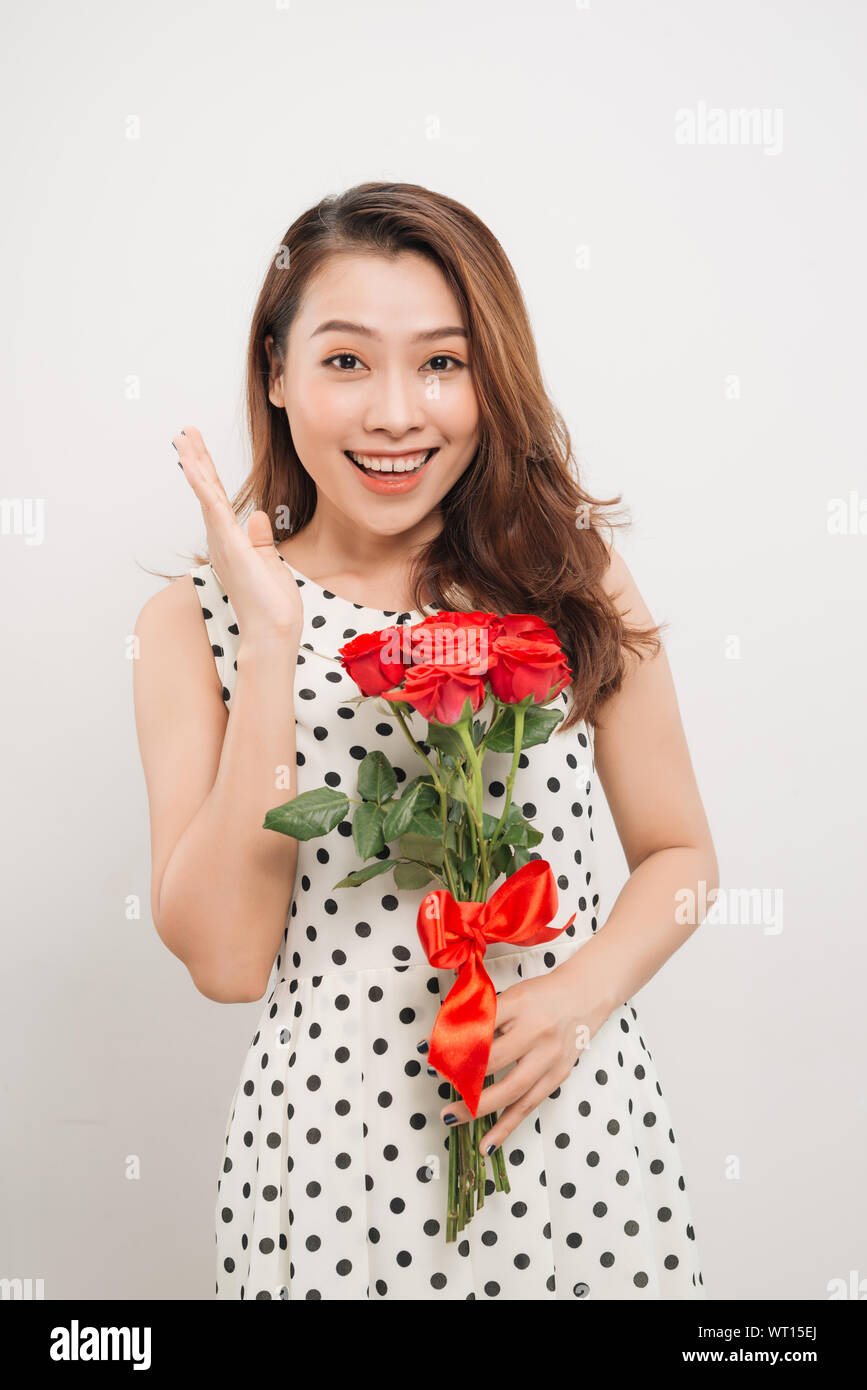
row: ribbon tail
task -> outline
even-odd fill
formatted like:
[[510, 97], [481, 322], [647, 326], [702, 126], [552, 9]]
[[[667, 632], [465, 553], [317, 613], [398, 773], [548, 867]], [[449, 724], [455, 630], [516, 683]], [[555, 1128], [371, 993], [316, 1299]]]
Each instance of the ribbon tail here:
[[456, 981], [440, 1008], [432, 1031], [429, 1052], [429, 1063], [451, 1082], [475, 1119], [482, 1090], [495, 1027], [496, 1009], [496, 992], [477, 952], [473, 950], [460, 969]]

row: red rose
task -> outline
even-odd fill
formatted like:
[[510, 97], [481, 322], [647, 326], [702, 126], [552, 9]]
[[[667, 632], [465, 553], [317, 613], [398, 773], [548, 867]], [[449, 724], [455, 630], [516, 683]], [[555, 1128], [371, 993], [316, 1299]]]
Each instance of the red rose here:
[[537, 640], [544, 638], [559, 647], [560, 643], [557, 633], [540, 618], [536, 615], [526, 614], [508, 614], [499, 620], [502, 636], [517, 637], [525, 637]]
[[483, 676], [496, 661], [493, 641], [500, 632], [501, 624], [496, 614], [478, 612], [468, 613], [452, 613], [441, 611], [412, 626], [410, 633], [412, 664], [462, 671], [466, 675]]
[[414, 665], [407, 669], [404, 688], [383, 692], [383, 698], [392, 701], [404, 701], [412, 705], [424, 718], [446, 724], [455, 724], [459, 719], [466, 699], [470, 698], [472, 713], [476, 712], [486, 700], [485, 681], [463, 669], [429, 665]]
[[339, 649], [342, 665], [364, 695], [378, 695], [404, 678], [404, 662], [392, 660], [382, 656], [387, 643], [391, 649], [400, 650], [399, 644], [404, 630], [396, 625], [374, 632], [361, 634]]
[[571, 671], [556, 640], [552, 642], [544, 634], [537, 640], [531, 635], [526, 637], [514, 636], [501, 636], [495, 639], [494, 646], [497, 660], [489, 672], [490, 687], [496, 697], [505, 703], [516, 704], [532, 693], [534, 703], [541, 703], [559, 692], [571, 681]]
[[503, 625], [504, 620], [494, 613], [475, 611], [467, 613], [455, 611], [442, 610], [426, 617], [421, 622], [414, 624], [412, 630], [415, 631], [429, 625], [441, 622], [449, 622], [457, 626], [476, 626], [497, 629]]

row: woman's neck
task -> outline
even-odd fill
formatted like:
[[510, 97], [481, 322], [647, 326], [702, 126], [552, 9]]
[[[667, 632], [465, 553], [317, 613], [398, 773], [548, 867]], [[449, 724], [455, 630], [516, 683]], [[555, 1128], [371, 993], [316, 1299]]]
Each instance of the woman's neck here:
[[322, 587], [365, 606], [384, 611], [407, 612], [415, 607], [409, 589], [409, 575], [415, 555], [438, 533], [432, 530], [424, 537], [411, 539], [406, 532], [397, 537], [361, 537], [356, 536], [351, 546], [342, 545], [342, 538], [331, 535], [317, 536], [311, 522], [299, 532], [278, 544], [278, 550], [297, 571]]

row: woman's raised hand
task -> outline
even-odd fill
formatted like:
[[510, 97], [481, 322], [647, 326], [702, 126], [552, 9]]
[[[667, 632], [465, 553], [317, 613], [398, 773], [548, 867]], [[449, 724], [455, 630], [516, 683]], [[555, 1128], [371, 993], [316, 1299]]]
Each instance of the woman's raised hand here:
[[240, 525], [200, 433], [195, 427], [187, 426], [172, 438], [182, 469], [200, 504], [206, 528], [209, 559], [232, 605], [242, 640], [298, 635], [303, 627], [303, 603], [291, 569], [281, 558], [276, 549], [270, 521], [266, 512], [257, 509], [249, 518], [247, 533]]

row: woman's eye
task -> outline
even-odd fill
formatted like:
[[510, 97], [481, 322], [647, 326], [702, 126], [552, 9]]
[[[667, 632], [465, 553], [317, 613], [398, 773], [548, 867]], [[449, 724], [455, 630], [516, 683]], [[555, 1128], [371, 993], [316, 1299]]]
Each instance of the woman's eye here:
[[[352, 362], [358, 362], [361, 360], [354, 355], [347, 353], [340, 353], [326, 360], [325, 365], [342, 360], [344, 361], [348, 360]], [[342, 367], [338, 370], [344, 370]]]
[[[464, 365], [460, 360], [450, 355], [437, 355], [429, 359], [429, 363], [446, 362], [451, 362], [455, 364], [456, 368], [460, 368]], [[444, 370], [435, 366], [432, 370], [437, 371]]]

